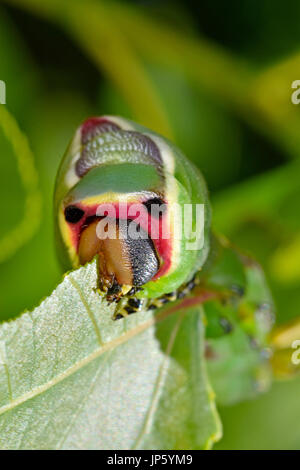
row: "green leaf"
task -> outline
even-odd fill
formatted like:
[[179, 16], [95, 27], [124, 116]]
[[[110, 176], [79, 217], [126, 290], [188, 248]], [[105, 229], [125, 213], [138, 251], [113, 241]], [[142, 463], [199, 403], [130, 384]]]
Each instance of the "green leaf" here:
[[16, 121], [4, 105], [0, 105], [0, 128], [8, 141], [10, 142], [16, 157], [19, 176], [25, 193], [24, 198], [24, 204], [23, 215], [13, 228], [12, 228], [0, 238], [0, 263], [6, 261], [16, 253], [27, 241], [31, 239], [39, 227], [41, 215], [41, 196], [38, 184], [38, 176], [34, 162], [34, 157], [30, 149], [27, 139], [20, 130]]
[[0, 449], [118, 449], [149, 448], [153, 449], [208, 448], [220, 437], [220, 426], [213, 399], [213, 394], [208, 383], [204, 360], [204, 330], [201, 307], [195, 306], [188, 310], [174, 306], [162, 309], [154, 316], [149, 312], [141, 312], [116, 322], [112, 320], [113, 307], [105, 302], [96, 291], [97, 275], [96, 262], [68, 274], [50, 297], [45, 299], [34, 311], [26, 313], [12, 321], [2, 324], [0, 328]]
[[219, 237], [213, 237], [210, 258], [202, 273], [206, 290], [212, 289], [217, 295], [203, 305], [207, 323], [206, 328], [206, 350], [207, 368], [210, 379], [217, 397], [217, 403], [224, 405], [232, 404], [242, 400], [251, 398], [268, 389], [271, 383], [269, 336], [274, 321], [273, 302], [262, 270], [259, 265], [245, 255], [237, 251], [226, 239]]
[[233, 305], [229, 306], [225, 306], [218, 302], [209, 302], [204, 307], [208, 320], [208, 329], [212, 330], [211, 324], [214, 319], [222, 320], [221, 324], [230, 325], [230, 331], [226, 334], [216, 335], [208, 337], [206, 342], [207, 350], [207, 368], [211, 382], [215, 391], [216, 391], [218, 404], [227, 405], [252, 398], [269, 389], [271, 382], [271, 371], [269, 362], [268, 349], [262, 347], [257, 344], [253, 337], [248, 334], [244, 326], [237, 318], [237, 312]]
[[90, 58], [94, 61], [97, 66], [117, 88], [133, 112], [135, 119], [152, 129], [159, 131], [166, 136], [173, 137], [166, 113], [163, 107], [158, 93], [146, 71], [141, 60], [126, 37], [115, 22], [114, 14], [108, 3], [90, 0], [71, 2], [64, 0], [55, 0], [40, 2], [35, 0], [13, 2], [60, 25], [79, 45]]

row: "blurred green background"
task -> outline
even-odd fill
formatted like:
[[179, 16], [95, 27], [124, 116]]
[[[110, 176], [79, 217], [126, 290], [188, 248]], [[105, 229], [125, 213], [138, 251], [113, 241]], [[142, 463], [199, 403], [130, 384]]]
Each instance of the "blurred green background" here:
[[[76, 127], [89, 115], [116, 114], [131, 118], [171, 138], [202, 171], [208, 183], [214, 210], [214, 226], [246, 251], [256, 257], [264, 267], [276, 304], [278, 325], [300, 315], [300, 106], [291, 104], [292, 82], [300, 78], [300, 1], [251, 0], [211, 2], [136, 0], [118, 2], [90, 0], [9, 0], [0, 2], [0, 80], [5, 80], [7, 106], [29, 139], [39, 180], [37, 190], [34, 170], [24, 156], [18, 161], [4, 127], [0, 125], [0, 198], [1, 214], [0, 239], [0, 319], [8, 319], [34, 306], [56, 286], [62, 274], [56, 260], [52, 224], [52, 201], [54, 180], [59, 162]], [[255, 400], [220, 410], [224, 426], [224, 437], [215, 448], [224, 449], [300, 449], [300, 383], [299, 379], [275, 383], [271, 391]], [[17, 239], [14, 230], [23, 221], [26, 228], [21, 239]], [[25, 209], [28, 199], [34, 205], [35, 211]], [[29, 166], [28, 183], [21, 177]]]

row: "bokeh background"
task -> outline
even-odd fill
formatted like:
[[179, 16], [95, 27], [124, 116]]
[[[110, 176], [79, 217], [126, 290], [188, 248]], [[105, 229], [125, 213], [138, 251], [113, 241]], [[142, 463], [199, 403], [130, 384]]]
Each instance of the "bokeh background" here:
[[[54, 181], [59, 162], [73, 133], [80, 122], [90, 115], [117, 114], [131, 118], [171, 138], [202, 171], [208, 183], [214, 210], [214, 227], [260, 261], [264, 268], [275, 299], [278, 325], [300, 316], [300, 107], [291, 103], [292, 82], [300, 78], [300, 4], [299, 0], [188, 1], [130, 0], [119, 2], [104, 0], [13, 0], [0, 3], [0, 80], [5, 80], [7, 106], [28, 138], [35, 162], [23, 155], [18, 160], [0, 118], [0, 319], [7, 319], [33, 307], [56, 286], [62, 276], [54, 251], [52, 202]], [[220, 409], [224, 427], [224, 437], [215, 447], [221, 449], [300, 449], [300, 378], [288, 381], [275, 382], [271, 390], [255, 400]], [[16, 231], [21, 225], [23, 234]]]

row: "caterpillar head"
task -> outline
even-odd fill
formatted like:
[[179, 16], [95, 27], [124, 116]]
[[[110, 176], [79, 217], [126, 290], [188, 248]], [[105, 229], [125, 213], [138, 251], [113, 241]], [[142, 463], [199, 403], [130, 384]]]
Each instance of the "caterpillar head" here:
[[180, 236], [176, 238], [178, 208], [196, 202], [204, 204], [205, 216], [204, 238], [209, 226], [209, 209], [205, 184], [199, 173], [171, 143], [155, 133], [124, 119], [113, 117], [95, 117], [87, 120], [79, 127], [65, 155], [58, 173], [55, 196], [56, 228], [61, 255], [65, 265], [76, 267], [98, 257], [99, 288], [105, 292], [110, 300], [118, 299], [133, 289], [143, 289], [143, 296], [155, 297], [175, 289], [205, 263], [208, 247], [207, 242], [193, 250], [186, 250], [185, 243], [189, 235], [184, 229], [185, 220], [181, 220]]

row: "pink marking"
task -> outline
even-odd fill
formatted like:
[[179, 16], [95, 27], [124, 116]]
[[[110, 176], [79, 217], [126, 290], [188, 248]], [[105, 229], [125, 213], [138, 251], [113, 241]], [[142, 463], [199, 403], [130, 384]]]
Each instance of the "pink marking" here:
[[[139, 201], [135, 203], [109, 203], [114, 207], [115, 213], [115, 217], [122, 220], [136, 220], [144, 231], [149, 234], [160, 257], [163, 262], [158, 272], [152, 279], [155, 280], [167, 273], [170, 269], [171, 263], [172, 243], [170, 238], [163, 239], [162, 236], [163, 231], [164, 215], [160, 219], [151, 218], [146, 209]], [[86, 206], [81, 203], [76, 203], [76, 206], [83, 210], [85, 214], [79, 222], [75, 224], [68, 223], [71, 242], [75, 248], [76, 252], [78, 252], [79, 241], [81, 232], [85, 224], [88, 217], [95, 216], [97, 211], [102, 207], [104, 211], [107, 204], [102, 204], [90, 206]], [[134, 216], [135, 211], [130, 211], [130, 207], [137, 204], [141, 207], [141, 211]], [[158, 235], [158, 238], [152, 238], [151, 233]]]

